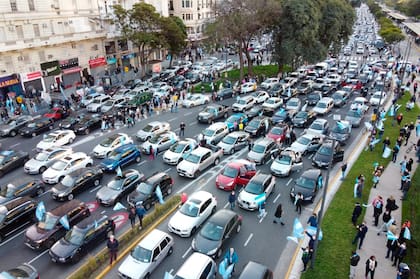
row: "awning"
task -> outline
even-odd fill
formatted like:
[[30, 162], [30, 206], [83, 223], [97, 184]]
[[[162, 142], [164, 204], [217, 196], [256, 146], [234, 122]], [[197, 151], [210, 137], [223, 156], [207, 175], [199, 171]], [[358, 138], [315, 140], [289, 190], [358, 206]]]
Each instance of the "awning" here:
[[389, 13], [388, 15], [393, 18], [397, 20], [399, 20], [403, 21], [407, 19], [407, 17], [398, 13]]
[[70, 74], [82, 71], [82, 68], [80, 67], [72, 67], [74, 68], [64, 69], [62, 70], [62, 74], [67, 75], [65, 74]]
[[418, 35], [420, 35], [420, 23], [417, 23], [407, 22], [402, 24], [404, 25], [413, 32]]

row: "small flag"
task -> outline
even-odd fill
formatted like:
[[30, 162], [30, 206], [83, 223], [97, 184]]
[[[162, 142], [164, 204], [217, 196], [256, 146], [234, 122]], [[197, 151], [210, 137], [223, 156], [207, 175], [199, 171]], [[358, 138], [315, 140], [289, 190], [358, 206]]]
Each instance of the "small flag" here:
[[346, 125], [342, 122], [341, 121], [337, 121], [337, 127], [341, 130], [343, 130], [348, 126]]
[[117, 211], [125, 209], [125, 210], [127, 209], [124, 205], [119, 202], [117, 202], [113, 208], [114, 211]]
[[94, 227], [95, 229], [98, 228], [98, 223], [95, 219], [94, 223]]
[[266, 194], [264, 193], [261, 194], [255, 197], [255, 199], [254, 199], [257, 204], [259, 205], [265, 202], [266, 198]]
[[43, 201], [39, 202], [38, 206], [37, 206], [35, 214], [38, 221], [42, 221], [46, 212], [45, 205]]
[[121, 166], [118, 166], [116, 169], [117, 177], [123, 177], [122, 170], [121, 171]]
[[227, 279], [230, 278], [231, 274], [233, 270], [233, 264], [229, 265], [228, 264], [227, 259], [223, 259], [220, 263], [219, 265], [219, 269], [218, 271], [220, 275], [221, 275], [223, 279]]
[[404, 231], [403, 237], [408, 240], [411, 240], [411, 233], [408, 227], [406, 227]]
[[321, 189], [323, 185], [323, 178], [324, 177], [320, 176], [319, 175], [317, 183], [318, 187], [318, 189]]
[[387, 234], [386, 235], [388, 240], [392, 240], [393, 241], [398, 239], [391, 231], [387, 231]]
[[70, 230], [70, 226], [69, 221], [67, 215], [62, 216], [59, 220], [59, 221], [63, 227], [67, 230]]
[[298, 218], [295, 218], [293, 228], [292, 237], [299, 239], [304, 237], [303, 233], [304, 231], [304, 229], [301, 223]]
[[[306, 229], [307, 232], [312, 235], [316, 235], [317, 229], [317, 228], [312, 226], [308, 226]], [[319, 228], [320, 232], [319, 230], [318, 240], [322, 240], [323, 236], [322, 230], [320, 229]]]
[[163, 196], [160, 186], [157, 186], [156, 190], [155, 191], [155, 192], [160, 204], [163, 204], [164, 203]]

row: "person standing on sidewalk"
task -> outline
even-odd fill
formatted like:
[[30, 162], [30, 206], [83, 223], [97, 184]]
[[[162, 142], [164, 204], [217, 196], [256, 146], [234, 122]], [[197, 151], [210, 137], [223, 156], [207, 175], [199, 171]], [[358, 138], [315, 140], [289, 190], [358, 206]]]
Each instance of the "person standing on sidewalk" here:
[[352, 256], [350, 258], [350, 273], [349, 278], [351, 279], [355, 279], [356, 277], [356, 268], [360, 260], [360, 256], [358, 255], [356, 251], [352, 251]]
[[107, 247], [109, 251], [110, 259], [109, 265], [110, 264], [111, 266], [113, 262], [116, 261], [117, 257], [117, 255], [119, 243], [117, 239], [115, 239], [114, 235], [110, 235], [109, 239], [107, 242]]
[[377, 235], [380, 235], [381, 232], [386, 232], [388, 229], [388, 222], [392, 219], [391, 212], [390, 210], [386, 210], [382, 215], [382, 219], [383, 223], [379, 229], [378, 230]]
[[185, 130], [185, 126], [186, 126], [184, 122], [181, 122], [180, 125], [180, 129], [179, 134], [180, 138], [182, 136], [183, 138]]
[[372, 255], [366, 262], [365, 277], [367, 279], [370, 272], [370, 278], [373, 279], [374, 279], [374, 275], [376, 268], [378, 264], [376, 260], [376, 257]]
[[366, 225], [365, 220], [364, 222], [356, 227], [357, 228], [357, 232], [355, 237], [352, 243], [353, 244], [357, 244], [358, 240], [359, 242], [359, 246], [358, 244], [359, 249], [361, 249], [364, 239], [368, 231], [368, 227]]
[[344, 162], [341, 167], [341, 180], [344, 180], [345, 176], [345, 173], [347, 169], [347, 162]]
[[307, 224], [309, 224], [311, 226], [316, 228], [318, 225], [317, 213], [316, 215], [315, 211], [309, 218], [307, 222]]
[[131, 206], [129, 209], [129, 213], [128, 217], [130, 221], [131, 225], [132, 230], [133, 229], [135, 225], [136, 214], [136, 210], [135, 207]]
[[236, 198], [236, 194], [234, 190], [232, 191], [231, 191], [230, 195], [229, 193], [228, 201], [230, 205], [230, 209], [233, 210], [234, 210], [235, 206]]
[[400, 244], [401, 243], [397, 243], [398, 246], [395, 258], [392, 266], [399, 266], [402, 261], [406, 255], [407, 253], [407, 249], [405, 241]]
[[351, 219], [354, 226], [357, 226], [357, 221], [362, 212], [362, 208], [360, 203], [358, 202], [356, 202], [356, 203], [353, 210], [352, 217]]
[[303, 199], [303, 194], [300, 192], [299, 191], [295, 197], [295, 211], [299, 213], [297, 214], [301, 214]]
[[284, 226], [285, 225], [283, 221], [282, 220], [282, 215], [283, 211], [282, 208], [282, 204], [280, 203], [277, 207], [274, 215], [275, 219], [274, 217], [273, 223], [277, 224], [279, 221], [282, 226]]
[[391, 195], [387, 200], [386, 202], [385, 209], [391, 211], [397, 210], [399, 208], [396, 204], [396, 202], [395, 198]]
[[302, 271], [300, 272], [305, 272], [307, 268], [307, 264], [309, 263], [310, 258], [309, 247], [306, 247], [301, 249], [303, 250], [301, 259], [303, 263], [304, 267]]
[[374, 225], [377, 226], [378, 226], [378, 224], [379, 218], [383, 211], [383, 207], [384, 203], [383, 199], [379, 194], [372, 202], [373, 207], [374, 211], [373, 218], [374, 216]]
[[395, 163], [396, 163], [396, 161], [400, 148], [401, 147], [397, 144], [393, 147], [392, 154], [392, 162]]

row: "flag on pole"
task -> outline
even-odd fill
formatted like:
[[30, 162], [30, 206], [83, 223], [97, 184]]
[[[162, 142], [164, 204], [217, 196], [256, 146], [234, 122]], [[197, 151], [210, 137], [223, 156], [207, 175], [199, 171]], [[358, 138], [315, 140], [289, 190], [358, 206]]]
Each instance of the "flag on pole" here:
[[40, 201], [38, 205], [35, 212], [36, 217], [38, 221], [42, 221], [46, 212], [45, 205], [43, 201]]
[[70, 226], [69, 221], [67, 215], [62, 216], [59, 220], [59, 221], [63, 227], [67, 230], [70, 230]]
[[124, 205], [119, 202], [117, 202], [113, 208], [114, 211], [117, 211], [125, 209], [125, 210], [127, 209]]
[[116, 169], [117, 177], [123, 177], [121, 166], [118, 166]]

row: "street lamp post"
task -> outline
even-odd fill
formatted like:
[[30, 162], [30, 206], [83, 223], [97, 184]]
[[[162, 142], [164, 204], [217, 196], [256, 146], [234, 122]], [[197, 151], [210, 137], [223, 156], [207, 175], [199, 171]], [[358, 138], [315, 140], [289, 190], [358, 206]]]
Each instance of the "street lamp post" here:
[[[334, 152], [334, 148], [336, 143], [336, 139], [332, 138], [332, 151], [329, 160], [329, 165], [328, 165], [326, 177], [325, 184], [323, 191], [323, 193], [321, 207], [318, 213], [318, 218], [316, 234], [316, 238], [314, 244], [313, 252], [311, 260], [311, 268], [314, 268], [318, 245], [319, 243], [319, 238], [321, 227], [323, 217], [327, 191], [329, 184], [329, 178], [332, 165]], [[331, 139], [331, 138], [327, 137], [327, 139]]]

